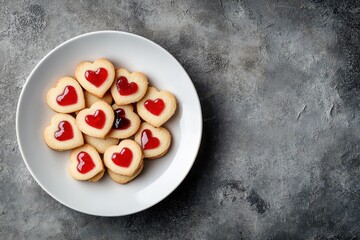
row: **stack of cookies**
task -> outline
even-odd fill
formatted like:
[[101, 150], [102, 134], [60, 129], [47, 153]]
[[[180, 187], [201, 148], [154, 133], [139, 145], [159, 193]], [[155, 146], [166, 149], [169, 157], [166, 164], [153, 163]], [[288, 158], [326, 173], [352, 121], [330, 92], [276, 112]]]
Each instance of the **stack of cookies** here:
[[50, 125], [45, 129], [44, 134], [45, 143], [51, 148], [58, 151], [71, 150], [69, 170], [71, 176], [77, 180], [86, 180], [96, 182], [102, 178], [106, 170], [115, 182], [123, 184], [132, 180], [140, 174], [144, 166], [143, 158], [154, 159], [162, 157], [169, 149], [171, 142], [171, 134], [167, 129], [161, 126], [172, 117], [176, 109], [176, 99], [169, 91], [159, 91], [155, 88], [150, 86], [147, 78], [143, 73], [137, 72], [130, 73], [124, 68], [115, 69], [113, 64], [106, 59], [99, 59], [94, 62], [81, 62], [77, 67], [75, 73], [75, 79], [71, 77], [64, 77], [58, 80], [55, 86], [47, 92], [47, 102], [49, 107], [57, 113], [52, 117]]

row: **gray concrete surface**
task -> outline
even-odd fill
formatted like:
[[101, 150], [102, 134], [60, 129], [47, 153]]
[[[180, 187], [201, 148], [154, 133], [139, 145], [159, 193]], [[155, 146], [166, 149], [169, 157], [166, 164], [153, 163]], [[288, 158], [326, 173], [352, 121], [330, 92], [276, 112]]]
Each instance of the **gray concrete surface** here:
[[[355, 239], [360, 236], [360, 161], [359, 156], [360, 40], [360, 1], [325, 1], [315, 0], [265, 1], [251, 0], [229, 1], [74, 1], [62, 2], [18, 0], [12, 1], [0, 0], [0, 140], [0, 239], [314, 239]], [[15, 130], [15, 111], [18, 98], [27, 76], [39, 60], [52, 49], [65, 40], [86, 32], [109, 29], [127, 31], [144, 36], [160, 44], [177, 58], [190, 75], [200, 96], [204, 114], [204, 134], [200, 153], [189, 175], [176, 191], [159, 204], [143, 212], [130, 216], [115, 218], [94, 217], [73, 211], [57, 202], [45, 193], [32, 178], [23, 162], [17, 146]]]

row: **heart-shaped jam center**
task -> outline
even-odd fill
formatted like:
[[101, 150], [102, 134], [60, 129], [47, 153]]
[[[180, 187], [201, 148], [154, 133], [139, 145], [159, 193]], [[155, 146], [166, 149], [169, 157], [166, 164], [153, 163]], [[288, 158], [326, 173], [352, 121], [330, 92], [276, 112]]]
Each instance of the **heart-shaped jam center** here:
[[153, 149], [157, 148], [160, 144], [160, 142], [158, 138], [152, 136], [152, 132], [148, 129], [146, 129], [142, 131], [141, 138], [141, 143], [143, 150]]
[[107, 70], [104, 68], [100, 68], [95, 71], [89, 70], [88, 69], [85, 73], [85, 78], [92, 84], [97, 87], [99, 87], [104, 83], [107, 78], [108, 74]]
[[113, 129], [122, 130], [129, 128], [129, 127], [131, 124], [130, 120], [125, 117], [125, 111], [121, 108], [117, 108], [114, 112], [115, 117], [114, 122], [112, 127]]
[[163, 100], [162, 99], [158, 99], [154, 100], [149, 99], [145, 101], [144, 105], [147, 110], [153, 114], [157, 116], [159, 116], [164, 109], [165, 108], [165, 104]]
[[77, 169], [80, 173], [85, 174], [92, 170], [95, 166], [95, 165], [91, 157], [87, 152], [81, 151], [77, 156], [78, 163], [77, 168]]
[[65, 87], [63, 93], [57, 96], [56, 100], [58, 104], [62, 106], [66, 106], [71, 105], [76, 103], [78, 99], [76, 91], [74, 87], [69, 85]]
[[131, 163], [133, 158], [133, 154], [131, 150], [129, 148], [125, 147], [118, 153], [113, 153], [112, 157], [112, 161], [117, 165], [121, 167], [125, 167], [125, 168], [129, 167]]
[[116, 83], [117, 89], [120, 95], [125, 96], [127, 96], [137, 92], [138, 88], [138, 85], [134, 82], [129, 83], [126, 77], [122, 76], [118, 78]]
[[73, 129], [71, 125], [68, 121], [61, 121], [58, 125], [58, 131], [56, 131], [54, 135], [55, 139], [59, 140], [60, 141], [64, 141], [74, 138]]
[[102, 129], [104, 126], [106, 121], [106, 117], [105, 113], [101, 110], [96, 110], [94, 114], [95, 115], [87, 115], [85, 118], [86, 123], [91, 126], [98, 129]]

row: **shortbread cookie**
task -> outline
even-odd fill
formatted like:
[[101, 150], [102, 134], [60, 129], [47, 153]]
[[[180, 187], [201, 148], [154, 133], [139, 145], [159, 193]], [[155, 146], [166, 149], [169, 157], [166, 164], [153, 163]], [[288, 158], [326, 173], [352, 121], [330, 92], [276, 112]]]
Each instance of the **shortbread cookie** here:
[[105, 166], [115, 173], [117, 174], [132, 177], [138, 168], [143, 162], [143, 154], [139, 145], [135, 141], [128, 139], [121, 141], [119, 145], [110, 147], [105, 151], [104, 156], [104, 162]]
[[93, 177], [94, 178], [89, 179], [89, 181], [94, 182], [96, 182], [100, 180], [104, 175], [105, 174], [105, 170], [102, 171]]
[[107, 148], [111, 146], [116, 145], [119, 143], [119, 139], [112, 138], [108, 137], [104, 139], [100, 138], [97, 138], [86, 135], [84, 135], [84, 138], [85, 142], [89, 144], [95, 148], [99, 153], [103, 154]]
[[104, 101], [110, 105], [111, 105], [112, 101], [112, 97], [110, 92], [108, 91], [102, 98], [98, 98], [98, 97], [86, 91], [84, 91], [85, 105], [86, 108], [90, 108], [94, 103], [101, 100]]
[[109, 169], [108, 170], [109, 175], [113, 181], [114, 181], [121, 184], [125, 184], [131, 181], [138, 176], [141, 172], [143, 168], [144, 164], [141, 164], [139, 168], [135, 171], [134, 175], [129, 177], [130, 176], [126, 176], [114, 173], [114, 172]]
[[144, 154], [144, 158], [156, 159], [162, 156], [166, 153], [170, 146], [171, 142], [171, 136], [168, 130], [162, 127], [157, 128], [145, 122], [143, 122], [140, 127], [139, 131], [135, 135], [135, 141], [140, 145], [142, 149]]
[[47, 96], [47, 103], [51, 109], [57, 112], [62, 113], [71, 113], [82, 109], [85, 107], [85, 103], [83, 91], [81, 87], [78, 82], [74, 79], [70, 77], [63, 77], [58, 80], [55, 86], [48, 91]]
[[115, 75], [115, 70], [113, 64], [109, 61], [107, 59], [101, 58], [92, 63], [88, 62], [83, 62], [79, 63], [77, 67], [75, 72], [75, 76], [77, 80], [84, 89], [101, 99], [106, 92], [110, 88], [114, 81]]
[[98, 152], [97, 152], [95, 148], [87, 144], [82, 146], [71, 151], [70, 158], [70, 163], [69, 170], [70, 174], [74, 179], [79, 180], [93, 180], [98, 181], [101, 177], [103, 173], [104, 169], [103, 163]]
[[76, 123], [79, 129], [85, 134], [89, 136], [100, 138], [104, 138], [111, 129], [114, 119], [114, 114], [113, 110], [110, 105], [103, 101], [98, 101], [89, 108], [84, 109], [80, 111], [76, 117]]
[[139, 101], [145, 94], [148, 86], [148, 82], [147, 78], [143, 73], [137, 72], [129, 73], [125, 68], [120, 68], [116, 70], [115, 80], [111, 88], [111, 93], [116, 104], [119, 105], [125, 105]]
[[151, 124], [156, 127], [160, 127], [163, 124], [175, 113], [176, 107], [176, 100], [173, 94], [167, 91], [159, 91], [153, 87], [149, 87], [146, 94], [137, 104], [137, 111], [140, 117], [145, 121]]
[[130, 103], [130, 105], [119, 106], [113, 103], [112, 107], [114, 110], [115, 119], [113, 124], [112, 129], [107, 136], [109, 137], [121, 139], [127, 138], [135, 134], [139, 128], [141, 122], [139, 116], [135, 113], [133, 111], [133, 107]]
[[58, 113], [52, 117], [50, 126], [46, 127], [44, 131], [44, 139], [46, 144], [52, 149], [60, 151], [72, 149], [80, 146], [84, 144], [83, 136], [81, 132], [76, 125], [75, 119], [71, 115], [67, 114], [62, 114]]

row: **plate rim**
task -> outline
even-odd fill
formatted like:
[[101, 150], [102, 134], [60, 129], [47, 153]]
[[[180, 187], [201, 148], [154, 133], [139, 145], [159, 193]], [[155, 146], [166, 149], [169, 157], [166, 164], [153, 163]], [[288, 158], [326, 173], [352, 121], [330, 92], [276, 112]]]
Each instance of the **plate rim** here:
[[[194, 84], [190, 77], [184, 68], [180, 63], [171, 53], [161, 46], [151, 40], [139, 35], [132, 33], [122, 31], [110, 30], [103, 30], [101, 31], [96, 31], [84, 33], [69, 39], [65, 41], [58, 45], [50, 51], [37, 63], [28, 76], [25, 81], [22, 88], [19, 96], [17, 105], [16, 110], [16, 132], [17, 142], [21, 155], [22, 159], [31, 175], [35, 180], [40, 187], [49, 195], [54, 199], [63, 205], [78, 212], [84, 213], [90, 215], [96, 216], [113, 217], [125, 216], [137, 213], [145, 210], [150, 208], [154, 206], [166, 198], [178, 188], [178, 187], [184, 180], [189, 173], [194, 164], [199, 152], [203, 134], [203, 121], [202, 110], [199, 96], [196, 89]], [[199, 109], [200, 120], [199, 125], [200, 129], [200, 133], [196, 141], [197, 145], [196, 148], [196, 152], [191, 163], [188, 168], [183, 172], [185, 173], [181, 180], [176, 184], [173, 187], [170, 191], [166, 193], [156, 201], [143, 208], [137, 210], [130, 213], [122, 214], [117, 213], [113, 215], [109, 215], [103, 214], [102, 215], [86, 212], [79, 209], [73, 207], [64, 202], [52, 194], [39, 180], [31, 169], [26, 158], [24, 154], [22, 145], [20, 140], [19, 125], [20, 104], [22, 103], [23, 96], [26, 89], [29, 83], [29, 79], [31, 79], [35, 72], [48, 57], [60, 48], [69, 43], [91, 35], [104, 34], [108, 33], [115, 34], [120, 34], [127, 35], [132, 37], [139, 38], [153, 45], [158, 48], [178, 63], [181, 69], [188, 77], [190, 81], [190, 85], [196, 93], [197, 102], [195, 103]]]

